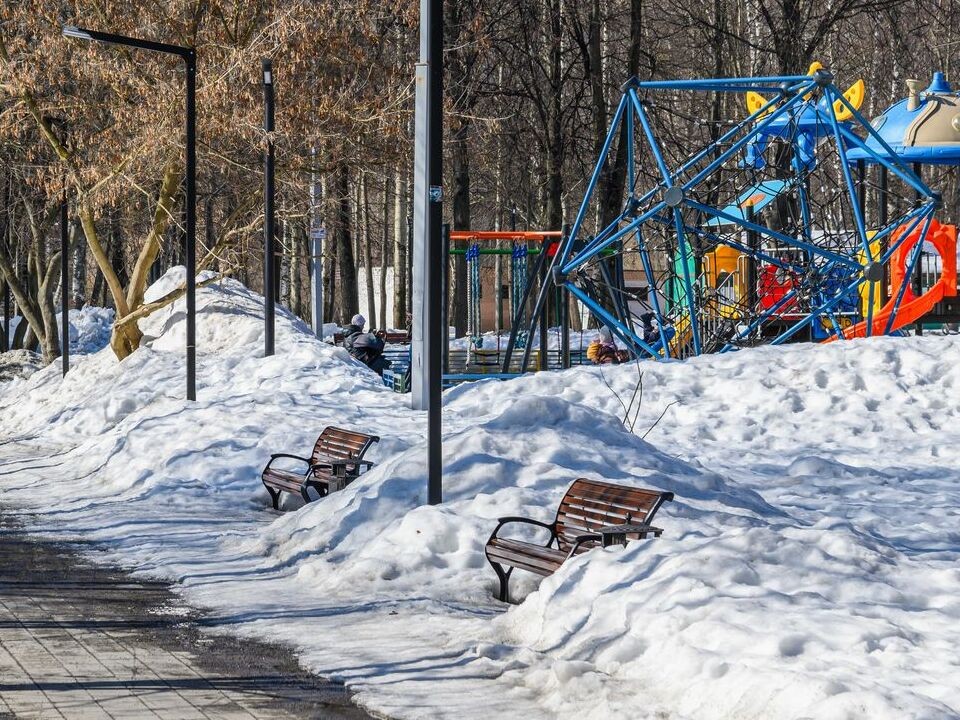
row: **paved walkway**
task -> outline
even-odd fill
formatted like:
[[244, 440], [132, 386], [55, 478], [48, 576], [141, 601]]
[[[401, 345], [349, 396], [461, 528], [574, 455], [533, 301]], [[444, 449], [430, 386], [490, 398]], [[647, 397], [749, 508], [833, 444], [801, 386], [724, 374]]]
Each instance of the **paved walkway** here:
[[28, 537], [9, 515], [0, 510], [0, 720], [23, 718], [82, 720], [98, 718], [194, 720], [309, 718], [356, 719], [370, 717], [352, 705], [343, 688], [305, 673], [288, 650], [277, 646], [201, 634], [196, 627], [197, 614], [185, 614], [181, 603], [165, 584], [135, 581], [123, 572], [90, 564], [73, 547]]

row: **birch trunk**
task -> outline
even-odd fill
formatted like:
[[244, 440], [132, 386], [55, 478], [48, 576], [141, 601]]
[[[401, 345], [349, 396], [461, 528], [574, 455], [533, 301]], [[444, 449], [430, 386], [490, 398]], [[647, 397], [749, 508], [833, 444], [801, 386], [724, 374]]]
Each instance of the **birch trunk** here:
[[388, 249], [390, 245], [390, 224], [392, 195], [391, 190], [391, 180], [388, 174], [384, 173], [383, 185], [382, 226], [380, 249], [380, 262], [379, 293], [380, 301], [378, 327], [385, 330], [388, 326], [386, 307], [387, 303], [387, 285], [386, 281]]
[[404, 328], [408, 327], [407, 318], [407, 260], [406, 256], [408, 249], [406, 231], [407, 197], [406, 174], [401, 168], [395, 172], [394, 236], [393, 262], [394, 272], [394, 314], [393, 323], [396, 328]]
[[367, 305], [367, 321], [371, 329], [375, 325], [377, 316], [376, 311], [374, 285], [372, 265], [370, 214], [367, 171], [362, 171], [360, 182], [360, 197], [362, 212], [363, 230], [362, 247]]

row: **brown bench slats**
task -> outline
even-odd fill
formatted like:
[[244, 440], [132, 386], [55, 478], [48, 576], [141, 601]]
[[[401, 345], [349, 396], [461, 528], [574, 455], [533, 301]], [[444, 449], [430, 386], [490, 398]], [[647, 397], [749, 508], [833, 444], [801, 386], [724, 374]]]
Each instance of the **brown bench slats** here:
[[549, 575], [557, 570], [566, 558], [567, 553], [556, 549], [544, 547], [535, 547], [531, 548], [529, 543], [505, 538], [495, 538], [487, 547], [487, 556], [496, 560], [500, 560], [512, 566], [517, 567], [545, 576]]
[[[499, 600], [508, 601], [508, 581], [514, 569], [518, 568], [544, 576], [552, 574], [568, 559], [594, 548], [610, 543], [625, 543], [630, 539], [642, 539], [651, 534], [658, 538], [662, 533], [661, 529], [649, 524], [662, 504], [673, 500], [673, 493], [627, 487], [605, 482], [581, 478], [574, 481], [559, 505], [554, 523], [548, 524], [520, 517], [501, 518], [486, 544], [485, 553], [500, 581]], [[550, 532], [549, 540], [543, 545], [516, 539], [499, 537], [498, 533], [504, 525], [515, 522], [532, 524]]]
[[[278, 509], [281, 492], [299, 493], [306, 503], [312, 501], [308, 491], [311, 487], [322, 497], [345, 486], [361, 474], [364, 468], [372, 467], [373, 463], [362, 458], [372, 444], [379, 441], [379, 437], [356, 432], [328, 425], [320, 435], [309, 458], [280, 453], [273, 455], [262, 473], [262, 481], [269, 492], [274, 509]], [[282, 456], [305, 464], [305, 470], [300, 472], [272, 467], [273, 462]]]

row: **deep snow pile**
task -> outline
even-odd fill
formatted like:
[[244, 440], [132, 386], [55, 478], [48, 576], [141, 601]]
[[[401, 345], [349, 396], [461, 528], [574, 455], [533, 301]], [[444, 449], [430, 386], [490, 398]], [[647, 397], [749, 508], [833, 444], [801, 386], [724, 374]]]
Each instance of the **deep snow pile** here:
[[[769, 349], [660, 365], [643, 363], [643, 399], [634, 435], [619, 420], [637, 385], [638, 366], [587, 368], [456, 388], [445, 396], [445, 504], [425, 507], [423, 418], [340, 350], [318, 343], [298, 320], [279, 315], [277, 356], [263, 359], [261, 299], [233, 281], [200, 290], [198, 403], [183, 402], [183, 306], [179, 303], [142, 324], [148, 343], [120, 364], [107, 350], [82, 358], [64, 381], [49, 367], [28, 379], [29, 399], [0, 393], [0, 482], [5, 500], [34, 508], [38, 529], [102, 541], [109, 557], [179, 581], [188, 600], [214, 608], [218, 628], [290, 642], [314, 670], [347, 680], [369, 707], [401, 717], [607, 717], [616, 714], [656, 718], [951, 718], [960, 715], [958, 523], [960, 431], [951, 395], [960, 380], [960, 346], [955, 339], [870, 340], [830, 346]], [[522, 514], [549, 520], [568, 483], [581, 475], [675, 491], [677, 499], [658, 516], [664, 538], [586, 555], [546, 581], [518, 573], [511, 588], [524, 602], [506, 612], [490, 597], [496, 584], [481, 549], [498, 516]], [[304, 452], [328, 422], [381, 434], [374, 470], [342, 493], [282, 515], [271, 512], [258, 473], [271, 451]], [[53, 497], [34, 490], [52, 474], [72, 492]], [[182, 277], [173, 271], [150, 292], [164, 294]]]
[[[78, 309], [70, 309], [68, 313], [70, 348], [71, 353], [93, 353], [105, 347], [109, 342], [114, 313], [113, 309], [88, 306]], [[10, 318], [10, 334], [15, 333], [22, 319], [19, 315]], [[59, 331], [61, 317], [58, 310], [56, 317]]]

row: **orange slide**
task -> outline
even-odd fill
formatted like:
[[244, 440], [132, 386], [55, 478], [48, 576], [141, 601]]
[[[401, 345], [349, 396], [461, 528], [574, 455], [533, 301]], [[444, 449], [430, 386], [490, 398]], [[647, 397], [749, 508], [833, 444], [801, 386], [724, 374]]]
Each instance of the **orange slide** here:
[[[915, 322], [931, 311], [943, 298], [957, 296], [957, 257], [956, 253], [957, 235], [956, 226], [942, 224], [932, 219], [926, 240], [934, 246], [941, 258], [942, 268], [940, 278], [927, 292], [917, 297], [910, 286], [906, 287], [900, 306], [890, 332]], [[872, 335], [884, 334], [897, 297], [905, 279], [907, 261], [911, 250], [920, 239], [922, 224], [916, 228], [891, 257], [891, 299], [872, 316]], [[845, 339], [865, 337], [867, 322], [863, 321], [844, 330], [843, 335]], [[838, 338], [833, 337], [823, 342], [832, 342]]]

